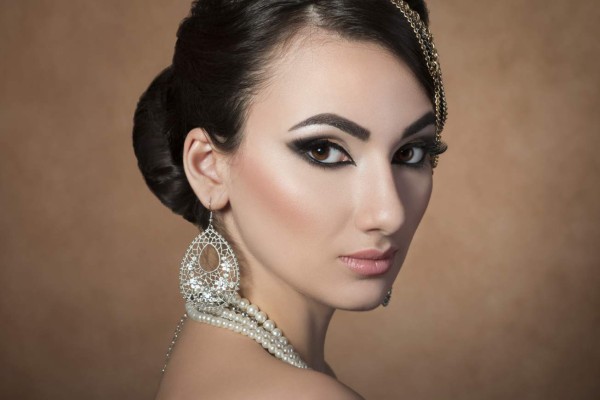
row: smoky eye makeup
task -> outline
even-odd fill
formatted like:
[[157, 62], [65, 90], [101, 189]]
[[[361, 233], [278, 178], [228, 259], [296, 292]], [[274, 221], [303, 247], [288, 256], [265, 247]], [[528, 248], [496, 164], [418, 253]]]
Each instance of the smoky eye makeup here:
[[340, 145], [325, 137], [312, 137], [310, 138], [302, 138], [296, 139], [288, 144], [292, 151], [300, 156], [307, 161], [319, 167], [327, 169], [333, 169], [342, 167], [349, 164], [356, 165], [354, 161], [346, 150]]
[[[289, 148], [296, 154], [315, 166], [325, 169], [332, 169], [341, 168], [347, 165], [356, 165], [349, 153], [344, 147], [327, 137], [310, 137], [296, 139], [288, 144]], [[406, 144], [396, 151], [391, 160], [392, 164], [412, 168], [424, 168], [426, 164], [427, 154], [431, 157], [445, 152], [448, 145], [444, 142], [436, 142], [435, 136], [429, 135], [414, 140]]]
[[[435, 137], [433, 136], [428, 136], [411, 141], [400, 148], [394, 155], [391, 163], [406, 166], [412, 168], [423, 168], [426, 166], [427, 154], [431, 157], [443, 153], [447, 147], [446, 143], [442, 142], [436, 142]], [[417, 155], [417, 161], [410, 161]]]

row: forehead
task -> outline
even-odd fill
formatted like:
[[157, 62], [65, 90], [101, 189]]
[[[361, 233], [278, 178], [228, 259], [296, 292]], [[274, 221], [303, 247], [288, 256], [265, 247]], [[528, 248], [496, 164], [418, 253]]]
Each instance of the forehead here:
[[316, 114], [327, 112], [335, 113], [351, 119], [374, 132], [399, 131], [433, 108], [424, 88], [420, 84], [407, 65], [398, 57], [382, 46], [371, 42], [349, 40], [317, 28], [300, 32], [283, 48], [275, 52], [267, 70], [268, 81], [256, 94], [248, 109], [247, 128], [255, 127], [263, 130], [265, 124], [280, 124], [276, 129], [287, 130], [296, 122]]

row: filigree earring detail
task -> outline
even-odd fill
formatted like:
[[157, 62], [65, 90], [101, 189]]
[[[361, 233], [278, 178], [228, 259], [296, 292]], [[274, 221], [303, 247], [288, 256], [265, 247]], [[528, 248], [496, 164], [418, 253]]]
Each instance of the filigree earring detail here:
[[209, 223], [207, 228], [192, 241], [183, 257], [180, 268], [180, 291], [186, 303], [191, 304], [199, 311], [214, 312], [223, 308], [230, 303], [239, 289], [239, 279], [240, 275], [238, 261], [231, 247], [224, 237], [216, 231], [212, 225], [212, 211], [209, 204]]
[[383, 307], [387, 307], [389, 304], [391, 298], [392, 290], [393, 289], [389, 289], [384, 298], [382, 303], [381, 303]]

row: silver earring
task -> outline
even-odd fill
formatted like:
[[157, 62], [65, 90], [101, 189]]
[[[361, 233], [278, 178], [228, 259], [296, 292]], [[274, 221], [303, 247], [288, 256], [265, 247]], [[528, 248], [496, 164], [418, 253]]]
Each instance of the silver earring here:
[[384, 298], [382, 303], [381, 303], [383, 307], [387, 307], [389, 304], [391, 298], [392, 290], [393, 289], [389, 289]]
[[[224, 237], [216, 231], [212, 225], [212, 211], [209, 204], [209, 226], [191, 242], [182, 260], [180, 270], [180, 291], [186, 303], [191, 303], [200, 311], [214, 312], [230, 303], [239, 289], [239, 265], [231, 247]], [[206, 261], [208, 254], [203, 259], [203, 253], [208, 251], [211, 246], [216, 253], [218, 261], [215, 267], [210, 267]]]

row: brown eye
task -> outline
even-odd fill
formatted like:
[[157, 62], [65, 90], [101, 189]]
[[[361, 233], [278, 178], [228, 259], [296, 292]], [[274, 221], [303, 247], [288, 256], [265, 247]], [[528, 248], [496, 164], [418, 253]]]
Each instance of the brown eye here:
[[395, 161], [400, 163], [411, 164], [417, 164], [422, 161], [425, 155], [425, 150], [421, 147], [416, 147], [408, 147], [400, 150], [397, 154]]
[[310, 151], [310, 152], [315, 160], [319, 161], [323, 161], [327, 159], [329, 155], [330, 151], [330, 147], [329, 147], [325, 145], [319, 145], [315, 147]]
[[327, 164], [336, 164], [348, 161], [350, 159], [345, 152], [339, 146], [332, 142], [328, 141], [324, 141], [313, 144], [309, 148], [306, 152], [309, 157], [316, 161], [320, 163]]
[[400, 151], [400, 160], [404, 162], [406, 162], [410, 160], [413, 156], [414, 153], [414, 149], [412, 148], [408, 148]]

